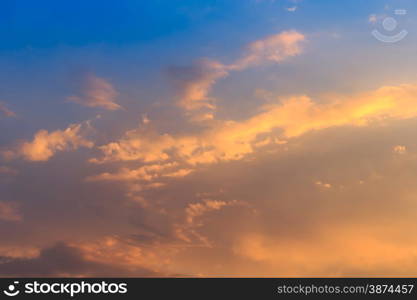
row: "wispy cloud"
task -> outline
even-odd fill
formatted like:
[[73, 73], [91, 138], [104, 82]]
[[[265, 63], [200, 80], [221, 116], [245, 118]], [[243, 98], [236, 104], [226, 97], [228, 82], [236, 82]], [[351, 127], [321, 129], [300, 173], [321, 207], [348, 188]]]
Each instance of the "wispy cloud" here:
[[231, 71], [239, 71], [262, 64], [271, 63], [280, 63], [289, 58], [301, 54], [302, 50], [302, 42], [305, 41], [305, 36], [297, 31], [285, 31], [280, 33], [266, 37], [265, 39], [258, 40], [248, 45], [244, 55], [231, 64], [224, 64], [218, 61], [207, 59], [202, 59], [198, 61], [191, 67], [170, 67], [170, 73], [179, 90], [180, 106], [189, 111], [204, 108], [215, 109], [214, 99], [207, 96], [214, 84], [220, 79], [228, 76]]
[[17, 115], [7, 107], [5, 103], [0, 102], [0, 113], [6, 117], [14, 117]]
[[217, 80], [228, 75], [228, 68], [221, 63], [216, 61], [205, 59], [197, 61], [192, 67], [172, 67], [168, 70], [179, 91], [179, 99], [180, 97], [179, 105], [187, 110], [193, 110], [203, 108], [215, 109], [214, 100], [209, 98], [208, 93]]
[[2, 174], [7, 175], [14, 176], [18, 174], [18, 171], [15, 169], [10, 167], [4, 166], [0, 166], [0, 175]]
[[296, 6], [291, 6], [293, 7], [288, 7], [285, 9], [289, 12], [294, 12], [299, 8]]
[[18, 205], [14, 202], [10, 202], [0, 201], [0, 221], [17, 222], [22, 220], [23, 218], [18, 209]]
[[107, 110], [117, 110], [122, 109], [120, 105], [116, 103], [116, 100], [118, 93], [111, 83], [104, 79], [97, 76], [93, 74], [89, 74], [82, 79], [82, 85], [80, 95], [67, 97], [67, 100], [73, 102], [89, 107], [94, 107], [101, 108]]

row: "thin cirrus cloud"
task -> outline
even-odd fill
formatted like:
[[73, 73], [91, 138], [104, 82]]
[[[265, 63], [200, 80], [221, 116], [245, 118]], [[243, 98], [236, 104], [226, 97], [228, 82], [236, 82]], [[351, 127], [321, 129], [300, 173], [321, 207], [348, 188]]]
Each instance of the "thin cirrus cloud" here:
[[118, 110], [122, 108], [119, 104], [116, 103], [116, 100], [118, 93], [111, 83], [104, 79], [93, 74], [89, 74], [84, 77], [80, 91], [80, 95], [72, 96], [68, 97], [67, 100], [84, 106], [96, 108], [100, 108], [111, 111]]
[[47, 161], [58, 152], [63, 151], [75, 150], [81, 147], [85, 147], [89, 148], [93, 147], [93, 142], [87, 140], [84, 136], [86, 133], [86, 129], [84, 124], [73, 124], [63, 130], [57, 130], [50, 132], [46, 130], [39, 130], [34, 136], [33, 141], [24, 141], [14, 149], [1, 151], [2, 156], [7, 160], [23, 157], [22, 158], [28, 161]]
[[14, 202], [10, 202], [0, 201], [0, 221], [15, 222], [23, 221], [22, 220], [23, 218], [18, 209], [18, 205]]
[[178, 87], [180, 100], [178, 104], [184, 109], [190, 111], [203, 108], [215, 109], [214, 99], [209, 98], [208, 93], [217, 80], [228, 76], [229, 72], [227, 67], [221, 63], [213, 60], [205, 59], [201, 59], [192, 66], [188, 67], [171, 67], [169, 71], [174, 83]]
[[16, 117], [16, 113], [9, 109], [4, 103], [0, 102], [0, 115], [2, 115], [6, 117]]
[[19, 173], [18, 172], [17, 170], [10, 167], [4, 166], [0, 166], [0, 175], [2, 175], [15, 176]]
[[291, 6], [293, 7], [288, 7], [287, 6], [286, 11], [290, 12], [294, 12], [299, 8], [296, 6]]
[[248, 45], [246, 53], [233, 64], [228, 66], [232, 70], [242, 70], [251, 67], [271, 62], [274, 63], [279, 63], [291, 57], [298, 55], [302, 53], [302, 44], [306, 39], [305, 35], [299, 32], [292, 30], [294, 31], [285, 31], [275, 35], [272, 35], [264, 39], [253, 42]]
[[220, 79], [228, 76], [231, 71], [239, 71], [262, 64], [271, 63], [279, 63], [291, 57], [298, 55], [302, 52], [302, 43], [306, 39], [304, 35], [296, 31], [292, 30], [279, 33], [251, 43], [247, 47], [246, 51], [243, 56], [231, 64], [224, 64], [215, 60], [205, 59], [198, 60], [192, 67], [170, 67], [170, 73], [174, 82], [179, 90], [179, 105], [187, 111], [197, 110], [202, 108], [215, 109], [214, 99], [209, 97], [209, 93], [213, 85]]

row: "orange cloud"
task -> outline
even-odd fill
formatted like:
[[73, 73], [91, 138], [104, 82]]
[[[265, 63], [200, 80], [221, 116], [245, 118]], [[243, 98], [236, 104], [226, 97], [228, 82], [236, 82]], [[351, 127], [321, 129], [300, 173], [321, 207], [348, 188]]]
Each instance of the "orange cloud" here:
[[178, 169], [178, 163], [167, 163], [165, 164], [154, 164], [148, 165], [134, 169], [122, 168], [116, 173], [103, 173], [99, 175], [88, 177], [86, 181], [120, 181], [152, 181], [160, 178], [161, 177], [169, 177], [174, 178], [183, 177], [191, 173], [193, 170], [183, 169]]
[[209, 237], [202, 234], [197, 229], [204, 226], [204, 221], [203, 223], [202, 217], [212, 212], [219, 211], [227, 207], [240, 206], [248, 206], [247, 203], [240, 201], [234, 200], [226, 201], [222, 200], [204, 199], [203, 201], [195, 203], [190, 203], [185, 209], [185, 222], [181, 223], [174, 224], [175, 231], [175, 235], [181, 240], [187, 243], [193, 243], [197, 240], [197, 245], [201, 245], [205, 247], [214, 247], [210, 241]]
[[234, 249], [235, 253], [256, 263], [258, 270], [253, 270], [255, 275], [261, 270], [261, 274], [268, 274], [272, 276], [289, 276], [293, 277], [314, 276], [379, 276], [383, 275], [412, 276], [415, 269], [415, 257], [417, 256], [416, 243], [414, 239], [404, 244], [399, 235], [397, 239], [387, 238], [387, 234], [383, 229], [368, 226], [337, 227], [331, 229], [326, 229], [314, 236], [303, 239], [286, 239], [278, 240], [273, 237], [260, 233], [245, 234], [237, 240]]
[[397, 154], [405, 154], [407, 152], [407, 148], [404, 146], [401, 145], [397, 145], [393, 147], [393, 152]]
[[237, 205], [239, 201], [228, 201], [230, 202], [209, 199], [205, 199], [203, 202], [199, 203], [190, 203], [186, 209], [186, 220], [188, 224], [192, 224], [194, 223], [194, 219], [203, 215], [211, 211], [214, 211], [219, 210], [226, 206], [230, 206]]
[[32, 161], [46, 161], [55, 155], [56, 152], [63, 151], [74, 150], [80, 147], [85, 147], [89, 148], [93, 147], [93, 143], [83, 137], [84, 133], [82, 124], [73, 124], [64, 130], [57, 130], [49, 133], [47, 130], [41, 130], [36, 133], [32, 141], [23, 142], [16, 150], [7, 150], [2, 152], [2, 155], [7, 159], [11, 159], [19, 157], [23, 157], [25, 160]]
[[302, 53], [302, 44], [305, 40], [305, 36], [297, 31], [293, 30], [291, 31], [285, 31], [254, 42], [249, 45], [246, 54], [232, 65], [228, 66], [229, 69], [234, 70], [241, 70], [250, 67], [270, 62], [275, 63], [279, 63], [291, 57], [298, 55]]
[[[339, 126], [364, 126], [386, 120], [405, 119], [417, 116], [417, 109], [412, 105], [417, 94], [417, 85], [400, 85], [383, 87], [376, 90], [352, 95], [335, 95], [326, 101], [318, 102], [306, 96], [295, 96], [282, 99], [276, 104], [265, 106], [262, 111], [245, 120], [239, 121], [214, 121], [205, 129], [195, 134], [166, 134], [158, 135], [153, 129], [143, 128], [128, 131], [121, 139], [98, 147], [103, 154], [99, 157], [94, 158], [90, 161], [97, 164], [110, 164], [114, 169], [87, 177], [87, 181], [104, 182], [116, 181], [125, 184], [125, 197], [148, 211], [163, 213], [163, 209], [148, 195], [156, 189], [163, 193], [165, 189], [169, 189], [169, 185], [197, 171], [205, 172], [206, 167], [221, 162], [243, 160], [250, 155], [272, 147], [277, 150], [285, 150], [292, 140], [312, 130], [319, 130]], [[173, 224], [176, 237], [183, 242], [200, 245], [204, 247], [211, 247], [213, 238], [199, 231], [199, 223], [184, 221]], [[329, 194], [339, 189], [340, 184], [335, 180], [326, 176], [314, 175], [310, 180], [310, 186], [315, 183], [322, 190], [323, 194]], [[213, 211], [213, 205], [203, 202], [187, 207], [184, 219], [193, 220], [197, 218], [199, 213]], [[230, 199], [222, 202], [229, 204]]]
[[278, 104], [265, 107], [262, 112], [244, 121], [217, 121], [213, 123], [212, 127], [196, 135], [173, 136], [168, 134], [160, 135], [135, 130], [129, 131], [121, 140], [98, 147], [104, 155], [100, 158], [91, 159], [92, 162], [101, 163], [108, 161], [141, 161], [145, 163], [153, 163], [174, 160], [178, 163], [185, 163], [192, 166], [199, 164], [208, 164], [230, 160], [238, 160], [255, 151], [257, 147], [273, 143], [283, 144], [286, 140], [269, 138], [260, 140], [261, 135], [270, 134], [275, 130], [280, 130], [282, 138], [289, 139], [297, 137], [312, 130], [318, 130], [338, 126], [364, 126], [374, 121], [380, 121], [386, 119], [404, 119], [417, 116], [417, 109], [414, 103], [417, 96], [417, 85], [385, 86], [374, 91], [348, 96], [339, 95], [325, 103], [317, 103], [307, 96], [295, 96], [284, 99]]
[[[32, 277], [36, 276], [51, 277], [107, 277], [116, 276], [120, 277], [145, 276], [160, 276], [162, 275], [144, 267], [136, 262], [129, 265], [122, 263], [133, 258], [138, 259], [144, 256], [142, 248], [130, 246], [126, 243], [123, 250], [125, 255], [124, 257], [118, 253], [116, 248], [111, 245], [101, 248], [98, 247], [94, 248], [83, 245], [71, 244], [64, 242], [59, 242], [47, 248], [39, 249], [38, 254], [34, 256], [29, 252], [30, 257], [12, 257], [8, 256], [0, 262], [0, 276], [9, 276]], [[112, 256], [105, 259], [99, 259], [105, 257], [105, 250], [112, 249]]]
[[129, 271], [133, 274], [144, 267], [149, 273], [144, 276], [168, 276], [167, 270], [172, 258], [180, 249], [177, 245], [166, 242], [162, 244], [156, 241], [154, 245], [150, 244], [142, 247], [138, 242], [133, 239], [122, 239], [118, 237], [110, 236], [91, 241], [77, 244], [77, 247], [82, 250], [86, 260], [107, 265], [110, 261], [113, 266]]
[[214, 109], [215, 107], [208, 95], [211, 88], [219, 78], [227, 77], [228, 73], [227, 67], [219, 62], [206, 59], [202, 59], [197, 62], [191, 67], [171, 67], [170, 72], [174, 81], [180, 91], [179, 95], [180, 99], [179, 105], [187, 110], [192, 110], [204, 108]]

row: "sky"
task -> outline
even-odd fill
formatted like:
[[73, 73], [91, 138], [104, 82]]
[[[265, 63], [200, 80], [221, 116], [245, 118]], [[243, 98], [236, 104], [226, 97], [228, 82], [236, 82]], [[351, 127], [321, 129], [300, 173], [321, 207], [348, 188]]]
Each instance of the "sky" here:
[[0, 5], [0, 129], [0, 276], [93, 277], [309, 277], [416, 276], [417, 268], [417, 185], [417, 75], [417, 2], [409, 0], [334, 1], [330, 0], [257, 0], [51, 1], [3, 0]]

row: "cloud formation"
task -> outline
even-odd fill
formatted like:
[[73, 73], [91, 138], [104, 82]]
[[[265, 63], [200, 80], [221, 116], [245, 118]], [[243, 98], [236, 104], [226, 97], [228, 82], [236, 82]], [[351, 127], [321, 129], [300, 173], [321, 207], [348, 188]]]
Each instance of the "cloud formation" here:
[[14, 150], [6, 150], [2, 152], [3, 156], [7, 159], [12, 159], [22, 157], [26, 160], [31, 161], [47, 161], [58, 152], [62, 151], [75, 150], [81, 147], [85, 147], [89, 148], [93, 147], [93, 143], [84, 137], [85, 129], [83, 124], [73, 124], [64, 130], [57, 130], [49, 133], [47, 130], [41, 130], [36, 133], [32, 141], [24, 141]]
[[[43, 185], [37, 182], [39, 194], [29, 189], [38, 202], [49, 195], [51, 202], [42, 202], [42, 209], [56, 203], [55, 212], [65, 211], [66, 218], [60, 219], [60, 227], [49, 232], [45, 238], [50, 243], [60, 237], [69, 242], [41, 248], [39, 255], [24, 257], [3, 256], [0, 265], [0, 274], [20, 276], [160, 276], [172, 274], [190, 274], [196, 276], [237, 275], [266, 276], [306, 276], [411, 275], [415, 266], [415, 240], [409, 238], [407, 228], [413, 228], [415, 201], [415, 150], [417, 146], [411, 139], [417, 111], [412, 105], [417, 89], [414, 84], [384, 87], [366, 92], [313, 99], [307, 96], [283, 97], [249, 117], [239, 121], [216, 121], [208, 127], [192, 133], [160, 134], [152, 127], [130, 130], [120, 139], [100, 146], [101, 156], [95, 158], [85, 172], [90, 180], [79, 185], [70, 185], [78, 180], [60, 173], [62, 183], [54, 189], [48, 185], [57, 173], [45, 173], [46, 164], [34, 165], [36, 173], [46, 177]], [[37, 229], [57, 222], [43, 217], [51, 212], [34, 213], [27, 202], [22, 204], [25, 220], [18, 223], [8, 220], [5, 225], [19, 225], [25, 229], [14, 228], [24, 240], [32, 237], [25, 232], [26, 212], [30, 214], [29, 224], [44, 222]], [[407, 151], [400, 155], [393, 155], [393, 145], [400, 146], [407, 139]], [[77, 242], [69, 243], [77, 232]], [[117, 237], [104, 238], [110, 232]], [[80, 179], [78, 170], [73, 176]]]
[[180, 100], [179, 105], [187, 110], [191, 110], [204, 108], [215, 109], [214, 101], [209, 98], [208, 94], [213, 85], [215, 84], [218, 79], [228, 76], [228, 68], [221, 63], [213, 60], [203, 59], [198, 61], [192, 67], [170, 67], [169, 72], [172, 77], [175, 84], [180, 92], [179, 95]]
[[[145, 132], [141, 129], [128, 131], [122, 139], [99, 147], [103, 155], [99, 158], [92, 159], [91, 162], [100, 163], [119, 161], [137, 161], [151, 165], [143, 168], [131, 169], [125, 168], [113, 174], [105, 173], [95, 177], [95, 179], [109, 180], [156, 179], [165, 175], [168, 166], [171, 174], [173, 168], [186, 169], [185, 176], [200, 164], [205, 165], [225, 161], [239, 160], [252, 153], [259, 147], [264, 147], [271, 144], [285, 144], [285, 140], [296, 138], [310, 131], [343, 126], [364, 126], [374, 122], [379, 122], [389, 119], [405, 119], [417, 116], [417, 109], [414, 104], [414, 100], [417, 96], [417, 85], [403, 85], [382, 87], [374, 91], [366, 92], [348, 96], [342, 95], [336, 95], [324, 102], [319, 103], [307, 96], [295, 96], [282, 99], [279, 103], [266, 106], [263, 111], [246, 120], [240, 121], [216, 121], [211, 127], [196, 135], [159, 135], [154, 132]], [[155, 173], [150, 177], [147, 170], [152, 169]], [[279, 137], [269, 136], [274, 132]]]
[[0, 112], [3, 116], [8, 117], [14, 117], [17, 115], [14, 112], [9, 109], [8, 108], [4, 103], [0, 102]]
[[248, 45], [245, 55], [244, 55], [234, 63], [228, 66], [229, 69], [234, 70], [244, 70], [244, 69], [262, 64], [271, 63], [279, 63], [291, 57], [299, 55], [302, 53], [302, 44], [306, 39], [305, 35], [293, 30], [294, 31], [284, 31], [278, 34], [269, 36], [263, 39], [253, 42]]
[[239, 71], [262, 64], [271, 63], [280, 63], [288, 58], [301, 54], [302, 50], [302, 44], [305, 40], [305, 36], [298, 32], [294, 31], [284, 31], [249, 44], [244, 55], [231, 64], [224, 64], [218, 61], [207, 59], [202, 59], [198, 61], [191, 67], [171, 67], [169, 70], [174, 82], [179, 90], [179, 105], [187, 111], [197, 110], [202, 108], [215, 109], [214, 99], [208, 96], [211, 89], [216, 82], [220, 79], [228, 76], [231, 71]]
[[88, 258], [82, 248], [67, 244], [61, 241], [50, 247], [42, 249], [37, 257], [31, 258], [18, 258], [0, 257], [0, 276], [42, 277], [44, 276], [61, 277], [106, 277], [157, 276], [153, 271], [142, 268], [136, 268], [133, 272], [116, 266], [109, 263], [102, 262], [97, 262]]
[[103, 78], [98, 77], [93, 74], [88, 74], [83, 80], [81, 90], [81, 95], [68, 97], [68, 101], [74, 102], [84, 106], [101, 108], [107, 110], [113, 111], [114, 110], [118, 110], [122, 108], [119, 104], [116, 103], [116, 100], [118, 93], [111, 83]]

